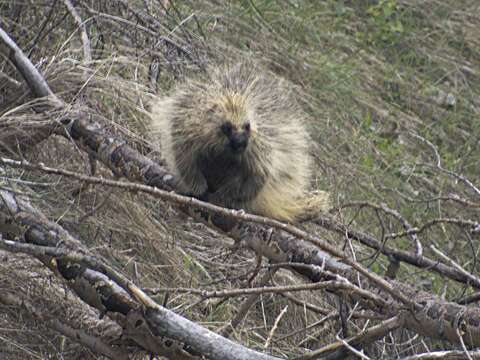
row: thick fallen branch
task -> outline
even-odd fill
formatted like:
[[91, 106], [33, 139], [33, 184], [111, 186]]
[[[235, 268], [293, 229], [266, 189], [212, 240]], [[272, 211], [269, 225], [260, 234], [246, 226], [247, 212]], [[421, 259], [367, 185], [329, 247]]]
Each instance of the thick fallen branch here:
[[143, 155], [126, 144], [125, 142], [103, 133], [95, 124], [89, 124], [83, 120], [81, 110], [79, 110], [77, 114], [67, 127], [55, 130], [57, 133], [68, 138], [76, 141], [78, 145], [94, 158], [100, 161], [112, 171], [117, 177], [124, 177], [132, 181], [136, 181], [170, 191], [174, 189], [177, 184], [176, 180], [167, 170]]
[[[415, 255], [417, 257], [421, 257], [423, 254], [423, 247], [420, 241], [417, 236], [418, 234], [418, 229], [415, 228], [397, 211], [388, 207], [386, 204], [382, 204], [378, 205], [370, 202], [354, 202], [350, 203], [341, 205], [342, 210], [343, 208], [355, 206], [360, 208], [365, 207], [369, 207], [373, 209], [381, 211], [389, 215], [394, 218], [399, 222], [400, 222], [405, 229], [404, 236], [410, 236], [415, 245], [416, 250]], [[391, 236], [386, 235], [385, 238], [389, 238]]]
[[[13, 241], [0, 240], [0, 246], [5, 250], [30, 254], [40, 259], [52, 270], [66, 279], [71, 287], [81, 299], [102, 312], [115, 312], [127, 316], [131, 312], [135, 312], [140, 304], [144, 305], [143, 314], [143, 321], [149, 325], [152, 336], [166, 336], [189, 345], [193, 350], [212, 359], [221, 360], [252, 360], [256, 359], [273, 360], [278, 358], [249, 349], [225, 338], [158, 305], [125, 277], [105, 264], [91, 256], [83, 248], [80, 241], [74, 238], [59, 225], [51, 222], [24, 200], [20, 198], [13, 193], [5, 190], [0, 190], [0, 212], [11, 216], [13, 220], [28, 228], [25, 233], [26, 240], [32, 241], [39, 245], [24, 244]], [[55, 262], [50, 261], [53, 256]]]

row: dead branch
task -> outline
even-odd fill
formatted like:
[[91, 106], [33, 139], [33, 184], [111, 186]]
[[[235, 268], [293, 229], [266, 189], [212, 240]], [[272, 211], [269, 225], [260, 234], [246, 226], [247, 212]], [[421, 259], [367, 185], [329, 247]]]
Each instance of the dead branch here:
[[[368, 202], [355, 202], [342, 205], [341, 209], [342, 208], [353, 206], [364, 207], [369, 207], [378, 210], [382, 211], [398, 220], [403, 226], [406, 230], [404, 235], [410, 236], [415, 246], [415, 256], [420, 257], [423, 255], [423, 248], [421, 243], [417, 236], [417, 232], [416, 232], [414, 227], [397, 211], [388, 207], [386, 204], [380, 204], [380, 205]], [[388, 235], [384, 237], [388, 239]]]
[[[219, 332], [223, 336], [228, 337], [237, 327], [244, 319], [247, 315], [248, 311], [258, 298], [260, 294], [250, 294], [245, 301], [241, 304], [237, 313]], [[261, 286], [265, 286], [271, 279], [278, 269], [279, 268], [269, 268], [267, 272], [258, 280], [257, 285]]]
[[10, 49], [9, 58], [19, 71], [33, 92], [36, 97], [48, 97], [53, 105], [56, 107], [63, 108], [63, 103], [52, 91], [44, 78], [16, 44], [0, 26], [0, 40]]
[[167, 170], [143, 155], [126, 144], [125, 142], [102, 133], [99, 129], [97, 125], [88, 123], [82, 119], [81, 111], [80, 111], [69, 124], [67, 128], [61, 129], [57, 129], [57, 133], [68, 138], [76, 141], [79, 146], [96, 159], [100, 161], [105, 165], [118, 177], [125, 177], [132, 181], [136, 181], [160, 188], [166, 190], [172, 190], [176, 187], [177, 181]]
[[[4, 30], [0, 26], [0, 41], [4, 43], [10, 51], [7, 56], [24, 78], [35, 97], [42, 98], [46, 98], [51, 107], [58, 110], [64, 109], [64, 104], [52, 91], [44, 78], [36, 68], [24, 54], [22, 51]], [[0, 147], [10, 152], [12, 148], [18, 148], [23, 149], [36, 144], [48, 138], [54, 131], [59, 124], [53, 123], [42, 126], [38, 126], [33, 134], [17, 134], [13, 136], [9, 136], [5, 139], [5, 143], [1, 143]], [[43, 106], [37, 106], [38, 110], [42, 110]]]
[[352, 295], [357, 295], [357, 296], [378, 305], [379, 309], [388, 305], [382, 298], [371, 293], [352, 284], [345, 279], [340, 279], [337, 281], [328, 281], [304, 284], [285, 286], [263, 287], [241, 289], [225, 290], [211, 291], [192, 288], [166, 288], [146, 289], [146, 293], [157, 294], [163, 292], [167, 292], [188, 293], [197, 295], [203, 298], [216, 298], [231, 297], [254, 294], [279, 293], [326, 289], [344, 291]]
[[[480, 343], [480, 328], [476, 319], [480, 317], [480, 313], [477, 309], [464, 307], [451, 303], [445, 303], [430, 295], [424, 300], [419, 299], [416, 291], [404, 285], [389, 282], [376, 275], [370, 277], [371, 273], [356, 262], [347, 258], [341, 259], [356, 270], [360, 269], [362, 274], [383, 290], [391, 294], [396, 294], [395, 298], [416, 312], [406, 319], [405, 323], [407, 327], [427, 336], [445, 338], [455, 344], [459, 341], [453, 320], [457, 317], [459, 313], [466, 314], [461, 319], [468, 330], [464, 336], [464, 341], [468, 344]], [[142, 191], [182, 204], [204, 209], [227, 216], [258, 223], [273, 226], [314, 244], [318, 246], [323, 246], [324, 242], [316, 237], [294, 226], [286, 224], [270, 219], [238, 211], [223, 208], [191, 198], [143, 185], [116, 181], [100, 178], [91, 177], [64, 170], [49, 168], [42, 165], [34, 165], [23, 162], [18, 162], [8, 159], [2, 159], [1, 162], [6, 165], [15, 166], [29, 169], [42, 170], [54, 174], [72, 177], [92, 183], [117, 187], [135, 191]], [[340, 257], [342, 253], [331, 246], [327, 244], [324, 249]], [[438, 326], [444, 326], [445, 330], [440, 335], [436, 330]], [[386, 312], [395, 311], [396, 307], [390, 305]], [[302, 246], [298, 239], [294, 242], [297, 249]], [[444, 314], [443, 318], [438, 317], [438, 312]], [[351, 278], [356, 279], [355, 274], [350, 274]], [[380, 285], [376, 280], [381, 278]], [[319, 281], [318, 274], [315, 280]], [[289, 244], [294, 243], [290, 239]], [[320, 261], [319, 265], [325, 263]]]
[[[81, 242], [70, 235], [57, 224], [51, 223], [40, 213], [34, 209], [26, 202], [8, 191], [0, 190], [0, 208], [3, 212], [12, 216], [14, 220], [32, 228], [28, 229], [25, 234], [26, 240], [39, 240], [40, 245], [24, 244], [13, 241], [0, 240], [1, 247], [9, 251], [27, 253], [40, 259], [57, 274], [68, 280], [68, 284], [82, 300], [95, 307], [103, 313], [108, 312], [119, 313], [126, 316], [132, 311], [137, 310], [138, 306], [136, 300], [145, 306], [143, 321], [149, 325], [153, 336], [161, 335], [166, 336], [190, 345], [196, 351], [213, 359], [240, 359], [244, 360], [255, 359], [273, 360], [277, 358], [251, 350], [222, 337], [193, 322], [186, 319], [158, 305], [124, 276], [100, 261], [89, 255], [87, 251], [82, 249]], [[58, 233], [52, 237], [51, 233], [55, 229]], [[55, 257], [56, 261], [52, 262], [51, 257]], [[29, 210], [34, 212], [29, 215]]]
[[88, 36], [86, 27], [79, 14], [74, 6], [70, 0], [62, 0], [77, 24], [80, 30], [83, 47], [84, 61], [87, 62], [91, 62], [92, 60], [91, 47], [90, 40]]
[[325, 241], [295, 226], [261, 216], [246, 213], [241, 210], [226, 209], [194, 198], [188, 197], [140, 184], [135, 184], [94, 177], [88, 176], [65, 170], [52, 168], [40, 164], [36, 165], [23, 161], [17, 161], [9, 159], [0, 158], [0, 163], [9, 166], [22, 168], [32, 170], [38, 170], [47, 173], [78, 179], [89, 183], [107, 186], [112, 186], [125, 189], [132, 191], [141, 191], [176, 203], [182, 205], [207, 210], [226, 217], [273, 227], [305, 240], [317, 246], [332, 255], [339, 258], [345, 263], [363, 275], [377, 286], [404, 304], [412, 308], [420, 308], [416, 303], [399, 292], [387, 281], [381, 277], [369, 271], [356, 261], [346, 257], [343, 252], [339, 250]]
[[288, 305], [286, 305], [279, 314], [276, 318], [271, 330], [270, 331], [267, 339], [264, 345], [264, 349], [268, 349], [269, 348], [276, 330], [281, 319], [288, 309]]
[[369, 234], [352, 229], [327, 216], [318, 216], [315, 223], [326, 229], [331, 230], [356, 240], [369, 247], [381, 252], [381, 253], [398, 261], [406, 263], [417, 267], [431, 270], [456, 281], [473, 286], [480, 289], [480, 282], [471, 280], [470, 277], [466, 277], [464, 274], [453, 267], [448, 266], [442, 263], [424, 256], [418, 257], [413, 253], [406, 251], [393, 248], [381, 242]]
[[479, 226], [479, 223], [475, 221], [453, 218], [437, 218], [429, 221], [425, 223], [419, 227], [415, 227], [403, 232], [388, 234], [384, 237], [389, 238], [395, 238], [402, 237], [406, 235], [416, 233], [414, 234], [419, 234], [431, 227], [438, 224], [452, 224], [469, 229], [471, 232], [475, 232], [475, 228]]
[[115, 1], [119, 3], [135, 16], [138, 20], [148, 24], [152, 24], [155, 28], [161, 28], [165, 29], [164, 25], [154, 17], [147, 13], [138, 9], [135, 9], [130, 6], [129, 7], [128, 1], [124, 0], [117, 0]]
[[400, 192], [397, 191], [396, 193], [409, 202], [416, 203], [426, 203], [438, 201], [450, 201], [458, 203], [467, 207], [476, 208], [480, 207], [480, 204], [466, 199], [461, 197], [457, 194], [453, 193], [447, 196], [437, 196], [429, 198], [419, 199], [414, 199], [405, 195]]
[[430, 245], [430, 249], [441, 258], [459, 271], [463, 273], [467, 277], [471, 278], [471, 280], [476, 282], [480, 281], [480, 279], [467, 271], [456, 262], [438, 249], [433, 245]]
[[88, 6], [84, 5], [87, 10], [92, 16], [96, 16], [101, 17], [107, 19], [112, 23], [115, 24], [120, 23], [142, 31], [152, 36], [156, 36], [157, 35], [156, 31], [152, 30], [151, 29], [132, 21], [119, 17], [109, 14], [97, 11]]
[[477, 292], [470, 294], [463, 297], [458, 300], [457, 301], [458, 304], [467, 305], [476, 302], [480, 300], [480, 292]]
[[336, 359], [344, 359], [346, 355], [345, 345], [347, 344], [355, 348], [361, 348], [366, 345], [370, 344], [382, 338], [391, 332], [403, 326], [403, 315], [398, 315], [363, 331], [359, 334], [347, 339], [343, 339], [343, 341], [338, 341], [306, 354], [296, 359], [297, 360], [310, 360], [319, 358], [323, 358], [331, 360]]
[[435, 166], [424, 164], [423, 165], [434, 168], [462, 182], [478, 197], [480, 197], [480, 189], [476, 186], [468, 179], [464, 176], [456, 173], [450, 170], [443, 168], [438, 150], [435, 145], [428, 140], [421, 136], [417, 134], [413, 133], [408, 133], [413, 137], [423, 143], [427, 145], [432, 151], [436, 160]]
[[339, 317], [339, 314], [335, 312], [331, 312], [331, 314], [326, 316], [325, 316], [319, 320], [301, 329], [296, 330], [279, 338], [279, 340], [282, 340], [300, 333], [305, 333], [306, 330], [312, 329], [318, 327], [328, 321], [333, 320]]

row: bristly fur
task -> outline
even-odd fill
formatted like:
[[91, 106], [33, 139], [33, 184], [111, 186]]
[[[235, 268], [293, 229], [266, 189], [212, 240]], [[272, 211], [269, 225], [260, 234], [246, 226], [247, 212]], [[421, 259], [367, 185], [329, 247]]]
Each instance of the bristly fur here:
[[210, 69], [206, 77], [187, 81], [176, 88], [172, 95], [156, 101], [152, 106], [152, 128], [155, 137], [160, 137], [162, 153], [172, 171], [180, 178], [184, 191], [219, 205], [231, 208], [240, 209], [278, 219], [292, 221], [304, 210], [306, 191], [309, 185], [311, 165], [308, 146], [309, 138], [302, 121], [302, 113], [292, 98], [285, 81], [270, 75], [249, 61], [240, 64]]

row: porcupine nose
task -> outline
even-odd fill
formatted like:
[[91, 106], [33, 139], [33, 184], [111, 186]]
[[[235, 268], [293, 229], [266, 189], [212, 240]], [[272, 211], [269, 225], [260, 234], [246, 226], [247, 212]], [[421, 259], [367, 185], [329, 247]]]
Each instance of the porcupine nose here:
[[230, 139], [229, 144], [232, 149], [234, 153], [239, 153], [243, 152], [246, 148], [248, 143], [248, 135], [244, 132], [238, 132], [240, 133], [235, 133], [230, 136]]

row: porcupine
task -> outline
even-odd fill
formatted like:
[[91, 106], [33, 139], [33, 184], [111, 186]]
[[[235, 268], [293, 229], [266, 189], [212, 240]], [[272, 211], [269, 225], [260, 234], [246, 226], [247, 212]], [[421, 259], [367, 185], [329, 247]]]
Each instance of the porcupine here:
[[[256, 64], [249, 61], [234, 65], [211, 68], [204, 77], [188, 80], [176, 87], [173, 93], [158, 100], [152, 105], [152, 128], [154, 135], [160, 137], [161, 151], [170, 169], [179, 178], [182, 191], [215, 204], [229, 208], [240, 209], [284, 221], [293, 221], [306, 209], [306, 194], [310, 181], [312, 164], [309, 152], [309, 137], [304, 124], [301, 110], [291, 96], [286, 81], [262, 71]], [[326, 195], [322, 196], [322, 202], [326, 202]]]

